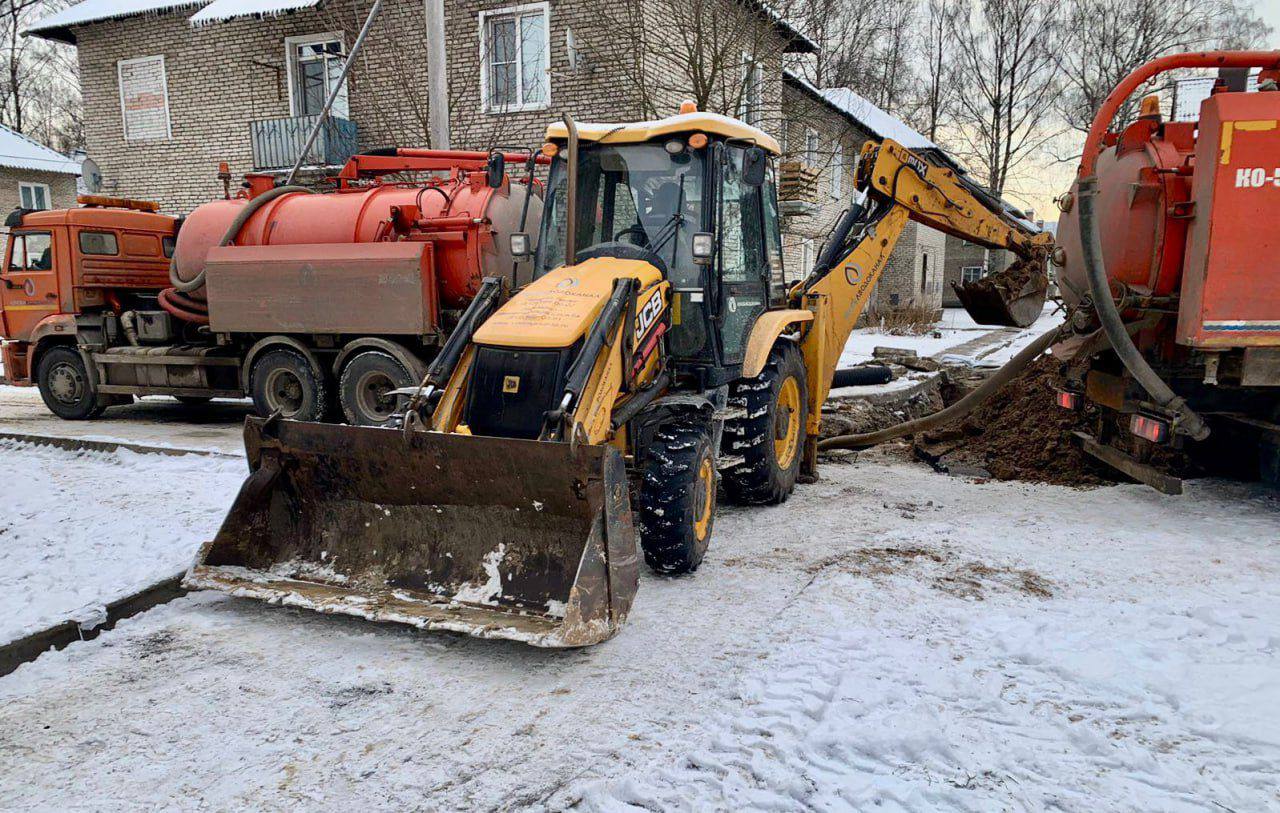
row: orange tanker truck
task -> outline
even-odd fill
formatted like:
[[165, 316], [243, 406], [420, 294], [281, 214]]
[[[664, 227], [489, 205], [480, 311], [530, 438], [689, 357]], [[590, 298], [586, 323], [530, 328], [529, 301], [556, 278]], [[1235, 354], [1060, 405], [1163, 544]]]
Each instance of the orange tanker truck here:
[[510, 253], [512, 234], [536, 233], [542, 206], [533, 165], [545, 158], [528, 154], [390, 149], [354, 156], [342, 169], [331, 192], [276, 186], [272, 176], [250, 174], [238, 195], [202, 205], [183, 219], [162, 215], [154, 203], [85, 195], [77, 208], [49, 211], [14, 210], [6, 220], [9, 236], [0, 273], [0, 333], [3, 337], [4, 383], [38, 387], [49, 410], [66, 419], [88, 419], [137, 396], [164, 395], [187, 403], [251, 396], [258, 412], [312, 421], [340, 418], [357, 425], [385, 425], [399, 410], [392, 390], [418, 383], [455, 320], [486, 278], [497, 277], [518, 285], [530, 269]]

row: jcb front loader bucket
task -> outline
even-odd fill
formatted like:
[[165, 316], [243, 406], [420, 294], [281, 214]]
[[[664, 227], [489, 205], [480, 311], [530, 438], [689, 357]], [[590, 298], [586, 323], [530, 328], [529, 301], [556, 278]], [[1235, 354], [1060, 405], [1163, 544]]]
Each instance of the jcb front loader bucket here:
[[244, 434], [251, 472], [216, 537], [203, 547], [184, 584], [293, 606], [494, 638], [506, 638], [544, 647], [575, 647], [599, 643], [616, 633], [626, 617], [638, 585], [636, 542], [623, 460], [613, 447], [505, 439], [285, 421], [247, 420]]
[[972, 282], [952, 285], [963, 307], [978, 324], [1017, 327], [1028, 327], [1041, 315], [1048, 291], [1048, 279], [1044, 272], [1028, 262], [1018, 261], [1003, 271], [988, 275]]

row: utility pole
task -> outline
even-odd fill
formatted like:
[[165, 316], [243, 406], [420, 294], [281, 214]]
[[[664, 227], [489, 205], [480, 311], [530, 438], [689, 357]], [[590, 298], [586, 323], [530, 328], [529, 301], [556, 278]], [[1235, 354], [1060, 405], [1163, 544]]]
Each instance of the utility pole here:
[[426, 23], [426, 34], [428, 81], [428, 134], [432, 149], [450, 149], [449, 103], [446, 52], [444, 0], [424, 0]]

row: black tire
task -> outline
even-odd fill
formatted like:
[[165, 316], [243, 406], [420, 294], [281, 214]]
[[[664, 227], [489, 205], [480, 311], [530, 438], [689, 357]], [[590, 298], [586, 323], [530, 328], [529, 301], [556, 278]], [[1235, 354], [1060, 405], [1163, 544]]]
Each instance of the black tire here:
[[388, 398], [384, 395], [388, 390], [416, 385], [413, 375], [402, 363], [386, 352], [366, 349], [355, 354], [343, 367], [338, 388], [340, 406], [348, 424], [363, 426], [389, 426], [404, 409], [408, 399], [404, 396]]
[[212, 396], [173, 396], [176, 401], [186, 406], [198, 406], [206, 404], [212, 400]]
[[807, 409], [807, 382], [801, 353], [792, 342], [783, 340], [774, 347], [761, 373], [752, 380], [740, 379], [731, 386], [728, 402], [730, 408], [744, 411], [742, 416], [726, 421], [721, 449], [725, 457], [742, 457], [745, 461], [724, 472], [725, 489], [730, 500], [739, 504], [779, 504], [791, 495], [797, 480], [806, 437]]
[[48, 349], [41, 356], [37, 366], [37, 382], [40, 393], [47, 407], [58, 417], [68, 420], [85, 420], [98, 417], [109, 403], [97, 394], [80, 353], [72, 347], [59, 346]]
[[658, 428], [647, 450], [637, 497], [637, 515], [641, 543], [646, 563], [658, 573], [673, 574], [695, 571], [700, 564], [709, 544], [714, 524], [718, 477], [710, 427], [707, 418], [692, 416], [673, 420]]
[[281, 348], [267, 351], [257, 358], [252, 365], [250, 386], [253, 402], [259, 415], [265, 417], [279, 409], [283, 418], [300, 421], [318, 422], [323, 421], [328, 411], [330, 398], [327, 383], [312, 367], [301, 353], [290, 349]]

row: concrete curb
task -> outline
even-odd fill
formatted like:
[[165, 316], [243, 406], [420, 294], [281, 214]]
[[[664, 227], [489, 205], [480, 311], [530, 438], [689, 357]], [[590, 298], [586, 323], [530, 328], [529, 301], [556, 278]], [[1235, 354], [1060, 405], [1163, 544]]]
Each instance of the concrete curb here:
[[35, 445], [48, 446], [73, 451], [88, 450], [92, 451], [113, 452], [123, 449], [137, 453], [173, 456], [193, 455], [231, 459], [243, 459], [242, 455], [212, 450], [191, 449], [145, 445], [120, 441], [102, 441], [60, 436], [7, 432], [0, 432], [0, 439], [13, 440]]
[[103, 632], [112, 629], [118, 621], [140, 613], [184, 595], [188, 592], [181, 584], [185, 571], [106, 605], [106, 621], [90, 629], [82, 629], [77, 622], [68, 620], [0, 646], [0, 677], [11, 673], [23, 664], [34, 660], [46, 651], [60, 650], [77, 641], [93, 639]]

